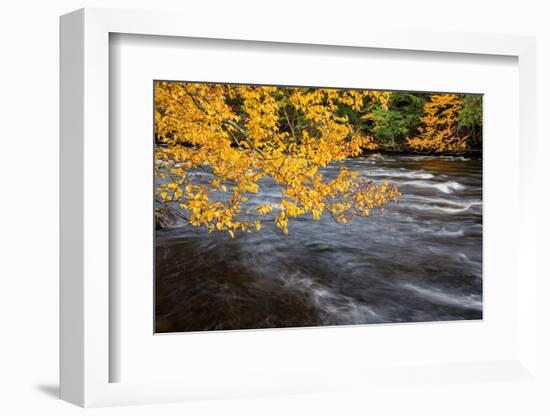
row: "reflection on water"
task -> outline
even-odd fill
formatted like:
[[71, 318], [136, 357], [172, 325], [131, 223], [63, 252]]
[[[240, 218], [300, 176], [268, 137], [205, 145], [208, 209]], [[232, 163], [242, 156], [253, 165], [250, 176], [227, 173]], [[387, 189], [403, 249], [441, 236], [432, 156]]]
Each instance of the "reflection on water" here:
[[[319, 221], [299, 219], [290, 222], [288, 236], [282, 235], [273, 224], [268, 224], [258, 233], [239, 235], [233, 240], [227, 234], [209, 234], [188, 225], [156, 232], [156, 332], [168, 332], [379, 323], [480, 319], [482, 315], [482, 161], [457, 157], [393, 156], [359, 158], [332, 164], [324, 170], [327, 177], [334, 176], [342, 165], [370, 177], [376, 182], [390, 179], [399, 185], [402, 195], [397, 203], [391, 203], [364, 219], [357, 219], [347, 225], [337, 224], [327, 215]], [[258, 194], [249, 200], [251, 204], [275, 203], [278, 193], [277, 187], [266, 180]]]

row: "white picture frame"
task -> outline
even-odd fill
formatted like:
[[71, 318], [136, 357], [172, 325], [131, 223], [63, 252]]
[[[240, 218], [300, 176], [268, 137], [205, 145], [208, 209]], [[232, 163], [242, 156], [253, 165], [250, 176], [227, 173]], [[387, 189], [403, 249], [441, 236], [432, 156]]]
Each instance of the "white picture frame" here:
[[171, 13], [126, 11], [102, 9], [83, 9], [61, 17], [61, 351], [61, 398], [83, 407], [179, 401], [201, 398], [236, 397], [285, 393], [320, 392], [370, 384], [382, 379], [387, 383], [405, 375], [394, 368], [381, 368], [375, 371], [333, 370], [330, 377], [320, 379], [314, 374], [283, 374], [261, 380], [235, 381], [235, 374], [220, 374], [218, 379], [192, 379], [170, 382], [110, 383], [109, 366], [114, 357], [109, 347], [110, 297], [109, 229], [110, 225], [109, 198], [110, 169], [109, 146], [109, 36], [114, 33], [315, 45], [329, 45], [340, 47], [375, 48], [462, 54], [502, 55], [516, 57], [519, 63], [519, 117], [520, 209], [517, 254], [522, 277], [517, 296], [520, 331], [517, 357], [506, 361], [463, 364], [443, 363], [439, 366], [418, 366], [412, 378], [433, 379], [435, 374], [444, 373], [449, 380], [479, 382], [484, 378], [473, 375], [479, 372], [510, 380], [537, 380], [536, 349], [537, 345], [535, 243], [536, 218], [526, 213], [536, 212], [532, 178], [535, 167], [535, 40], [529, 37], [459, 33], [436, 33], [425, 31], [385, 31], [361, 28], [330, 34], [320, 28], [304, 31], [291, 27], [282, 32], [274, 25], [266, 24], [252, 29], [244, 35], [235, 32], [232, 23], [221, 20], [207, 28], [198, 21]]

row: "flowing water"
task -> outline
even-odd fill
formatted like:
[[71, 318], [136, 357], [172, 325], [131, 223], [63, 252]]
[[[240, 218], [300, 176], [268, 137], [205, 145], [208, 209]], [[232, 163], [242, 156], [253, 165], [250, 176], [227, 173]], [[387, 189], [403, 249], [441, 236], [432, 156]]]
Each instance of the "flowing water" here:
[[[345, 225], [335, 223], [329, 215], [316, 222], [309, 218], [290, 220], [289, 235], [285, 236], [270, 223], [257, 233], [236, 236], [233, 240], [226, 234], [209, 234], [184, 223], [174, 229], [156, 231], [156, 268], [155, 272], [156, 332], [168, 332], [380, 323], [482, 319], [482, 160], [459, 157], [409, 156], [387, 155], [358, 158], [332, 164], [323, 170], [326, 177], [334, 177], [342, 165], [369, 177], [376, 182], [389, 180], [398, 185], [402, 194], [398, 203], [390, 203], [367, 218], [359, 218]], [[270, 181], [263, 181], [260, 192], [249, 200], [251, 204], [269, 204], [281, 199], [278, 187]]]

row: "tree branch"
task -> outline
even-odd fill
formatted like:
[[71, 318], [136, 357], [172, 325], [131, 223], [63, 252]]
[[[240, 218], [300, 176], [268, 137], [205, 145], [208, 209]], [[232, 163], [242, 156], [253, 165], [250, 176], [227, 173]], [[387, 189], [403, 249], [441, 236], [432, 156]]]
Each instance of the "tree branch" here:
[[[163, 201], [158, 198], [155, 198], [155, 201], [163, 205], [164, 208], [171, 213], [185, 220], [185, 221], [189, 222], [189, 218], [183, 214], [176, 210], [170, 207], [166, 201]], [[169, 201], [172, 202], [178, 202], [176, 201]]]

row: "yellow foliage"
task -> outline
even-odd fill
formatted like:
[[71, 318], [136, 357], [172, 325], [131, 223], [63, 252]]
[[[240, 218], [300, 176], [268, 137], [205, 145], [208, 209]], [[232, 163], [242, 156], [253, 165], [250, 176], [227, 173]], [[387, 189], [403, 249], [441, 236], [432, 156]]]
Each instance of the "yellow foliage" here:
[[460, 110], [463, 104], [462, 98], [456, 94], [433, 94], [430, 98], [424, 105], [424, 115], [421, 120], [423, 126], [419, 128], [419, 136], [407, 140], [407, 145], [414, 150], [425, 151], [432, 151], [437, 153], [446, 152], [461, 152], [467, 149], [467, 145], [466, 140], [457, 136], [457, 125]]
[[[172, 82], [156, 82], [155, 87], [155, 132], [157, 143], [155, 155], [157, 174], [168, 182], [158, 185], [157, 194], [163, 203], [175, 202], [187, 211], [189, 224], [203, 226], [209, 231], [226, 231], [234, 238], [236, 231], [247, 232], [261, 230], [261, 222], [250, 220], [242, 206], [248, 199], [248, 195], [259, 192], [261, 178], [271, 177], [282, 189], [281, 201], [275, 207], [268, 205], [257, 206], [256, 211], [274, 222], [287, 235], [289, 219], [309, 214], [317, 221], [326, 212], [339, 222], [346, 222], [357, 216], [367, 216], [374, 207], [380, 206], [399, 195], [396, 187], [388, 185], [374, 186], [356, 173], [341, 169], [336, 179], [325, 180], [319, 170], [330, 163], [359, 155], [363, 150], [377, 148], [373, 139], [357, 132], [346, 116], [338, 115], [338, 105], [346, 105], [359, 112], [365, 107], [365, 103], [375, 101], [387, 106], [390, 93], [358, 90], [341, 90], [325, 88], [289, 88]], [[207, 185], [200, 185], [197, 178], [201, 171], [212, 175]], [[210, 198], [215, 194], [225, 193], [225, 198]]]
[[272, 212], [273, 208], [272, 206], [268, 205], [261, 205], [263, 206], [259, 206], [256, 208], [258, 212], [264, 215]]

